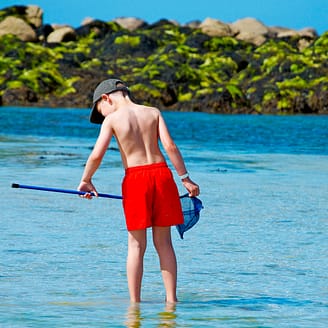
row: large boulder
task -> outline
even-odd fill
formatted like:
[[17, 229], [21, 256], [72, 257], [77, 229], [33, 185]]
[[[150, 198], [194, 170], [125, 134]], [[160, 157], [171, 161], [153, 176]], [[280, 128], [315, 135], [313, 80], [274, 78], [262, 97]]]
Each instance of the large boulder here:
[[15, 5], [10, 7], [4, 8], [0, 10], [0, 21], [6, 17], [11, 16], [13, 16], [17, 18], [20, 18], [25, 21], [34, 28], [38, 28], [42, 26], [43, 22], [43, 11], [39, 6], [33, 5], [23, 6], [25, 5]]
[[40, 28], [42, 26], [43, 22], [43, 10], [39, 7], [35, 5], [28, 5], [26, 9], [26, 18], [27, 22], [28, 22], [36, 28]]
[[48, 35], [47, 40], [48, 43], [57, 43], [71, 41], [75, 41], [76, 39], [76, 34], [75, 30], [71, 27], [67, 26], [65, 26], [56, 29]]
[[199, 27], [203, 33], [208, 35], [212, 37], [217, 37], [232, 36], [233, 34], [231, 29], [229, 25], [222, 22], [218, 20], [211, 18], [206, 18], [199, 26]]
[[12, 16], [7, 16], [4, 20], [0, 22], [0, 36], [8, 34], [12, 34], [16, 36], [23, 41], [30, 41], [32, 42], [37, 41], [37, 35], [36, 33], [30, 25], [23, 20], [23, 19]]
[[261, 22], [253, 18], [243, 18], [231, 24], [234, 29], [239, 31], [236, 37], [239, 41], [240, 40], [252, 43], [258, 46], [262, 44], [266, 41], [266, 38], [269, 33], [269, 28], [266, 26]]
[[249, 18], [244, 18], [236, 21], [232, 24], [238, 31], [239, 29], [239, 33], [245, 32], [250, 33], [257, 35], [265, 35], [269, 32], [269, 28], [263, 24], [263, 23], [256, 19], [248, 17]]
[[298, 36], [307, 38], [312, 39], [316, 38], [318, 35], [315, 29], [311, 28], [305, 28], [301, 30], [298, 30], [290, 29], [275, 27], [277, 28], [270, 28], [270, 30], [272, 30], [276, 31], [277, 35], [278, 38], [282, 38]]
[[144, 20], [132, 17], [121, 17], [114, 19], [114, 22], [118, 23], [121, 27], [130, 31], [134, 31], [138, 29], [138, 28], [142, 28], [147, 26], [147, 24]]

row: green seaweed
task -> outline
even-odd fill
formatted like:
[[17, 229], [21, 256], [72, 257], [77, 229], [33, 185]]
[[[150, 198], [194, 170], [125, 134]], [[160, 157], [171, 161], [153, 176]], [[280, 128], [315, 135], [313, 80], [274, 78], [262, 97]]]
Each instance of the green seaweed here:
[[239, 98], [243, 98], [244, 94], [243, 93], [237, 85], [229, 84], [227, 84], [226, 87], [229, 92], [234, 100], [235, 100]]
[[[109, 76], [119, 76], [130, 84], [133, 91], [148, 103], [178, 108], [201, 110], [205, 109], [211, 112], [239, 112], [245, 109], [249, 112], [269, 113], [282, 113], [299, 112], [312, 105], [314, 111], [327, 111], [323, 95], [328, 89], [328, 32], [310, 41], [305, 48], [298, 46], [303, 38], [299, 36], [280, 39], [269, 39], [259, 47], [232, 37], [211, 37], [202, 33], [201, 30], [178, 26], [164, 20], [150, 27], [140, 28], [132, 32], [124, 29], [114, 22], [108, 22], [103, 32], [97, 28], [91, 28], [87, 35], [79, 36], [76, 41], [64, 42], [57, 44], [23, 42], [13, 35], [0, 36], [0, 96], [7, 90], [18, 89], [25, 87], [38, 94], [40, 100], [60, 98], [76, 92], [76, 88], [84, 84], [95, 85], [99, 79]], [[0, 10], [0, 20], [9, 13]]]
[[139, 36], [135, 36], [123, 35], [115, 38], [114, 43], [114, 44], [119, 45], [130, 45], [131, 47], [135, 47], [139, 46], [141, 41]]

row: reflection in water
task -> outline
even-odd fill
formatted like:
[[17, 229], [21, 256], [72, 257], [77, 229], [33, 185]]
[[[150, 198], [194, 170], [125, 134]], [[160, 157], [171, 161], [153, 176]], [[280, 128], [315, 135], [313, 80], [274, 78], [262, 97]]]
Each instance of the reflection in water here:
[[176, 327], [176, 320], [175, 320], [177, 316], [175, 312], [176, 310], [176, 304], [174, 303], [166, 303], [166, 306], [164, 311], [159, 313], [159, 322], [158, 327], [166, 327], [171, 328]]
[[[176, 304], [172, 303], [166, 303], [164, 311], [158, 313], [158, 327], [165, 327], [172, 328], [176, 327], [176, 318], [177, 316], [175, 312], [176, 310]], [[134, 303], [129, 306], [126, 317], [126, 321], [125, 323], [127, 328], [137, 328], [142, 326], [142, 322], [144, 318], [141, 315], [140, 304], [138, 303]]]
[[126, 317], [126, 327], [131, 328], [136, 328], [141, 327], [141, 322], [142, 320], [140, 312], [140, 304], [138, 303], [133, 303], [129, 306]]

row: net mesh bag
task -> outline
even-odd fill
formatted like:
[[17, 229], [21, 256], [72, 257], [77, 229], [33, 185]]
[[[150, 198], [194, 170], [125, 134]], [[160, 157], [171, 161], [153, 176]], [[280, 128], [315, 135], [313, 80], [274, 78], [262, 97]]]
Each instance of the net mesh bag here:
[[187, 194], [180, 197], [184, 220], [183, 224], [176, 225], [176, 227], [181, 238], [182, 239], [185, 232], [192, 228], [199, 220], [200, 216], [200, 212], [203, 207], [201, 200], [196, 197], [189, 197], [188, 194]]

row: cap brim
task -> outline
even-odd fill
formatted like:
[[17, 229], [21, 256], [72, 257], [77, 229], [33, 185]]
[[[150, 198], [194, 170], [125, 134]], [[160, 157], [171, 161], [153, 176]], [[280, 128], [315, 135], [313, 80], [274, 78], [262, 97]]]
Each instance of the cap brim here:
[[98, 124], [102, 124], [104, 119], [104, 116], [99, 113], [96, 107], [97, 103], [98, 102], [95, 102], [92, 108], [90, 116], [90, 122], [93, 123]]

